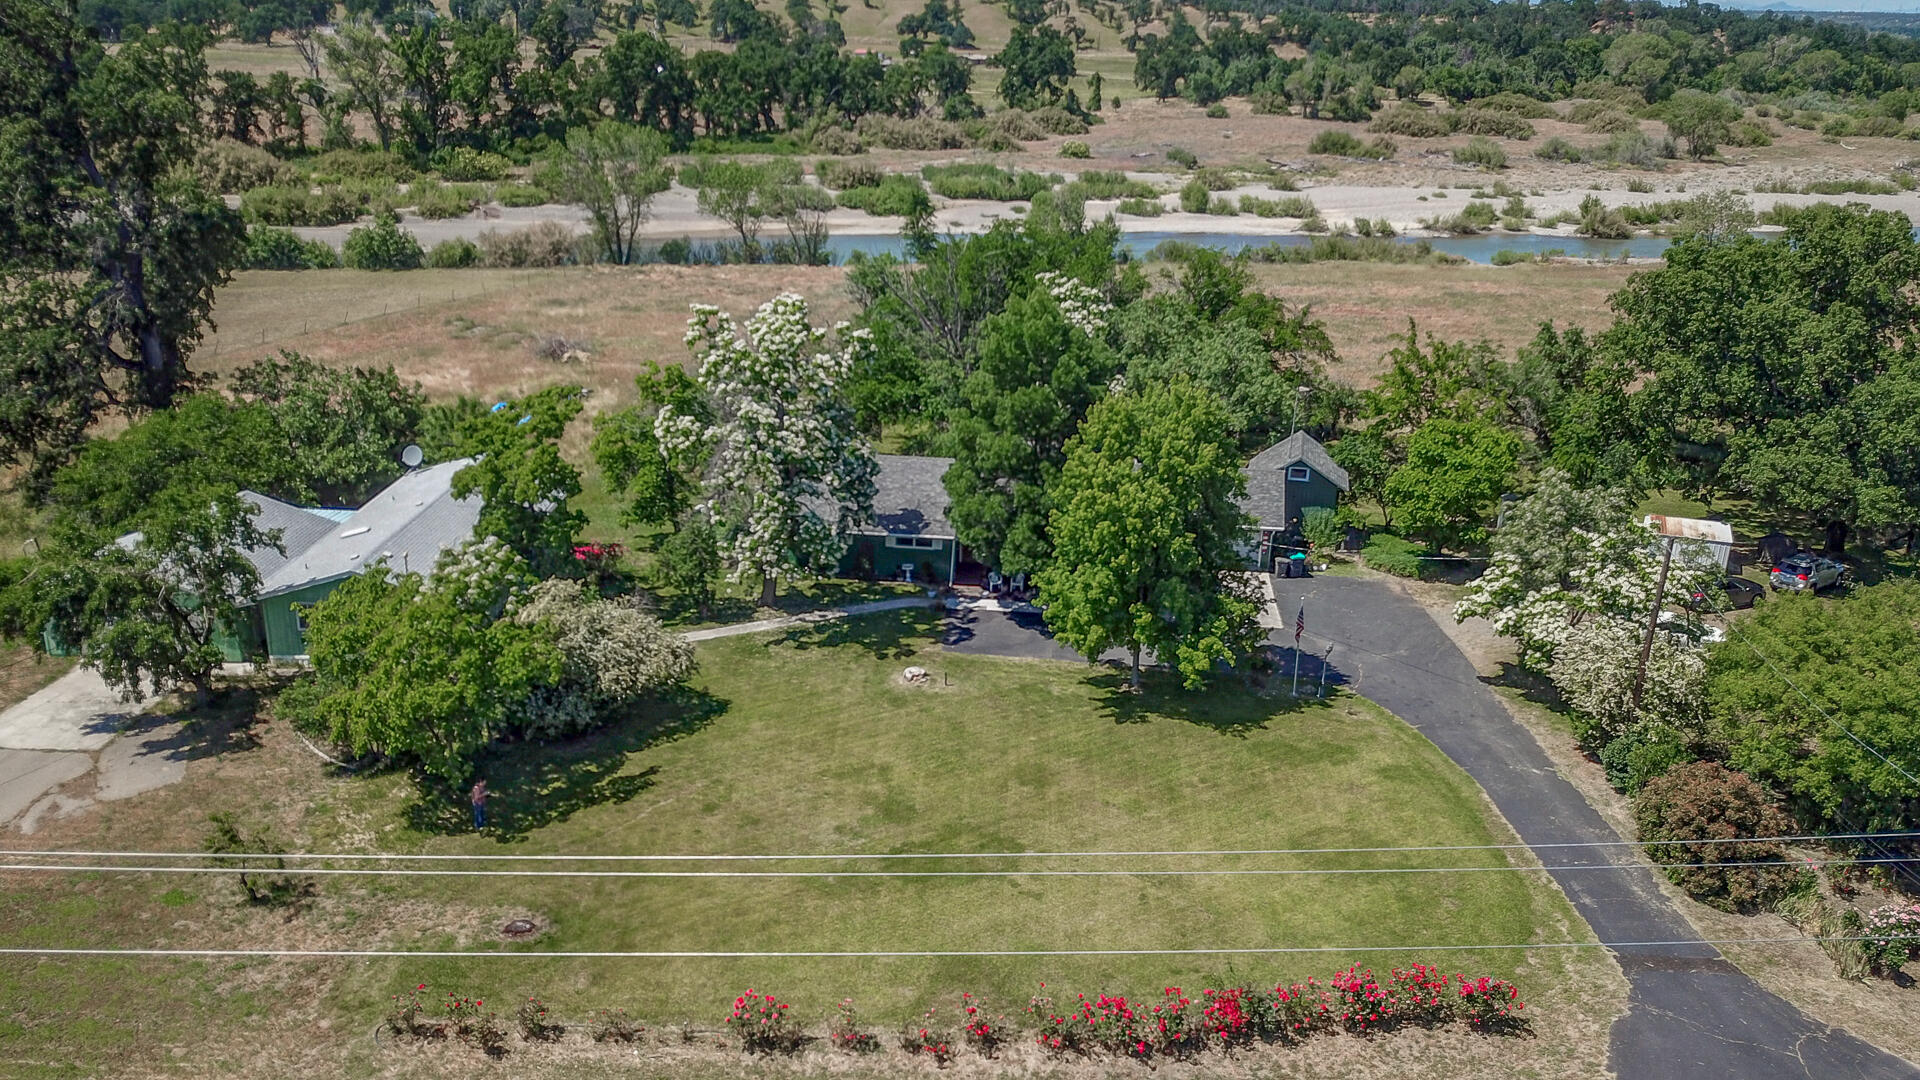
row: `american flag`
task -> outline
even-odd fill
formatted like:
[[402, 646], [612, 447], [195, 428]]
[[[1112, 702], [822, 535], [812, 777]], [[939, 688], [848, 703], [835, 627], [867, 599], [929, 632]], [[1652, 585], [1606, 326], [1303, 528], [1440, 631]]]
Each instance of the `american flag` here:
[[1302, 603], [1297, 616], [1295, 626], [1295, 635], [1296, 645], [1298, 645], [1306, 627], [1304, 612], [1304, 603]]

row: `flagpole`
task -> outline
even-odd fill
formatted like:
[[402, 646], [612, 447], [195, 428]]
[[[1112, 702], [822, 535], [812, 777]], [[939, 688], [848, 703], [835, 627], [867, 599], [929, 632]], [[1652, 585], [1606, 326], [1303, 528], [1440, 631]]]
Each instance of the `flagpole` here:
[[1326, 653], [1322, 656], [1320, 664], [1320, 676], [1319, 697], [1324, 699], [1324, 693], [1327, 665], [1327, 661], [1330, 657], [1333, 646], [1330, 644]]
[[1297, 698], [1301, 638], [1304, 631], [1304, 601], [1302, 601], [1296, 621], [1295, 632], [1295, 647], [1293, 651], [1293, 674], [1291, 695]]

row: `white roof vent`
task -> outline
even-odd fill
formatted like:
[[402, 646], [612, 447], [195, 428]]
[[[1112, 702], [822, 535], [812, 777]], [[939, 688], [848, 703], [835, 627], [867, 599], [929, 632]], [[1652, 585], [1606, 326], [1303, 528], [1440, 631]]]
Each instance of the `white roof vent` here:
[[371, 526], [362, 526], [347, 530], [337, 534], [341, 538], [348, 538], [366, 533], [371, 531]]

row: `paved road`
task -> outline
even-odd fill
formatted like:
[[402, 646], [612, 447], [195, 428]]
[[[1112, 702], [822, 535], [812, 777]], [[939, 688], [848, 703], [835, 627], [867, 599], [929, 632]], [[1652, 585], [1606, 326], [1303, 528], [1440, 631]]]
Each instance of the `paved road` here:
[[[1276, 582], [1282, 609], [1304, 600], [1309, 627], [1305, 647], [1319, 653], [1333, 642], [1330, 667], [1363, 694], [1423, 732], [1479, 782], [1527, 843], [1534, 845], [1615, 840], [1619, 837], [1560, 775], [1532, 737], [1509, 714], [1426, 610], [1390, 584], [1370, 579], [1326, 577]], [[1800, 1076], [1815, 1078], [1920, 1078], [1920, 1070], [1842, 1031], [1818, 1023], [1764, 990], [1708, 946], [1664, 946], [1615, 950], [1631, 986], [1630, 1011], [1612, 1030], [1609, 1065], [1624, 1080], [1679, 1077], [1691, 1080]], [[1602, 872], [1560, 871], [1554, 877], [1601, 940], [1613, 942], [1684, 940], [1700, 936], [1663, 896], [1650, 870], [1637, 867]], [[1550, 865], [1604, 865], [1615, 849], [1546, 849], [1538, 853]], [[1291, 645], [1290, 630], [1274, 638]]]

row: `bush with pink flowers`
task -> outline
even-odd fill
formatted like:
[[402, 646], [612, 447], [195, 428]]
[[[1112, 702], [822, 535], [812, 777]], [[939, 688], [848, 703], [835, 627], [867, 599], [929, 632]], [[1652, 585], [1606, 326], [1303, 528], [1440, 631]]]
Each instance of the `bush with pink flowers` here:
[[903, 1028], [900, 1038], [900, 1048], [910, 1056], [931, 1059], [937, 1066], [944, 1066], [955, 1058], [956, 1046], [952, 1032], [941, 1027], [938, 1022], [937, 1010], [930, 1008], [918, 1023], [910, 1023]]
[[1519, 999], [1519, 989], [1506, 980], [1482, 976], [1471, 980], [1458, 975], [1456, 1009], [1457, 1015], [1477, 1031], [1504, 1033], [1520, 1030], [1526, 1022], [1520, 1013], [1527, 1007]]
[[1004, 1016], [992, 1015], [971, 992], [962, 993], [961, 1004], [964, 1023], [962, 1035], [966, 1045], [986, 1058], [993, 1058], [1010, 1033], [1012, 1028]]
[[1920, 902], [1910, 902], [1905, 904], [1884, 905], [1866, 913], [1862, 921], [1862, 933], [1869, 957], [1869, 964], [1877, 973], [1889, 975], [1899, 970], [1907, 960], [1920, 958]]
[[855, 1054], [867, 1054], [875, 1052], [881, 1048], [878, 1036], [861, 1025], [852, 998], [846, 998], [837, 1004], [835, 1016], [829, 1022], [828, 1038], [831, 1045], [838, 1049]]
[[736, 998], [726, 1024], [741, 1040], [743, 1048], [750, 1053], [794, 1053], [804, 1045], [805, 1037], [799, 1026], [789, 1015], [790, 1007], [770, 994], [762, 994], [751, 988]]

